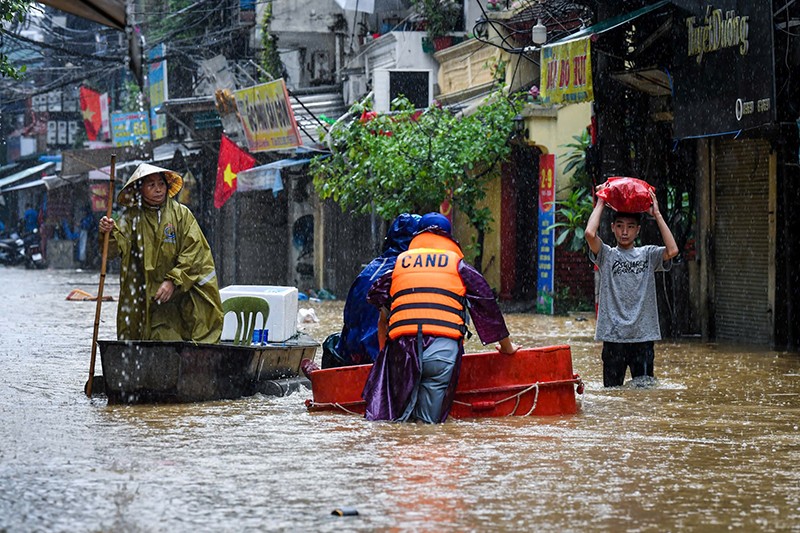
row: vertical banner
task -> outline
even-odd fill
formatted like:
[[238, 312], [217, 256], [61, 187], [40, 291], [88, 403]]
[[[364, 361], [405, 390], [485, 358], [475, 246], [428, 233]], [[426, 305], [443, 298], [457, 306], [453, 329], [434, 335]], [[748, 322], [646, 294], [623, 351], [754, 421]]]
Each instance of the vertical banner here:
[[564, 103], [575, 103], [593, 100], [593, 90], [591, 64], [591, 41], [589, 36], [564, 43], [545, 46], [541, 50], [540, 73], [540, 86], [541, 96], [545, 103], [555, 104]]
[[274, 81], [235, 91], [234, 96], [247, 142], [249, 151], [256, 152], [293, 148], [302, 145], [300, 135], [283, 78]]
[[555, 223], [555, 154], [541, 154], [539, 162], [539, 189], [538, 194], [539, 200], [538, 249], [537, 303], [536, 308], [538, 313], [552, 315], [554, 311], [553, 304], [554, 280], [554, 257], [555, 253], [554, 242], [555, 231], [552, 227]]
[[101, 140], [105, 141], [110, 139], [110, 127], [109, 102], [108, 93], [102, 93], [100, 97], [101, 126], [100, 135]]
[[150, 114], [151, 134], [152, 140], [156, 140], [166, 137], [167, 132], [166, 115], [162, 113], [157, 113], [161, 106], [168, 98], [167, 62], [165, 58], [166, 50], [165, 44], [162, 43], [149, 51], [148, 55], [149, 63], [148, 71], [150, 106]]

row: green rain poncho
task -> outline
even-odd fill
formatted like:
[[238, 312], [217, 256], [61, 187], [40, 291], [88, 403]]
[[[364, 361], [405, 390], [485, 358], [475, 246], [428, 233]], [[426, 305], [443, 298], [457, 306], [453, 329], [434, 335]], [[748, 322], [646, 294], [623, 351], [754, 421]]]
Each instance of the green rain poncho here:
[[[194, 216], [188, 208], [170, 198], [158, 208], [142, 204], [129, 207], [116, 223], [109, 240], [109, 257], [121, 256], [120, 292], [117, 319], [117, 335], [119, 340], [183, 340], [205, 343], [219, 343], [223, 322], [223, 315], [214, 263], [210, 248]], [[170, 301], [158, 304], [154, 300], [154, 295], [165, 280], [171, 280], [176, 288]]]

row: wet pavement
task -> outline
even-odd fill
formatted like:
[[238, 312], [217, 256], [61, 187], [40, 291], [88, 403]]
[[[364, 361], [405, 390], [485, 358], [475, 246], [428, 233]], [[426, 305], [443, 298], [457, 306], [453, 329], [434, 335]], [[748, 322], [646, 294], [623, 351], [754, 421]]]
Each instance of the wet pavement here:
[[[374, 531], [528, 531], [532, 530], [599, 531], [783, 531], [800, 529], [800, 389], [800, 356], [758, 348], [707, 344], [694, 339], [656, 344], [656, 386], [603, 389], [598, 344], [592, 340], [594, 322], [591, 315], [556, 317], [511, 313], [507, 319], [515, 341], [530, 346], [570, 344], [575, 368], [587, 385], [578, 416], [453, 420], [439, 426], [369, 422], [351, 415], [306, 412], [303, 402], [310, 393], [183, 405], [108, 406], [104, 399], [85, 397], [96, 303], [65, 301], [72, 288], [97, 293], [98, 273], [0, 268], [4, 291], [0, 313], [0, 531]], [[315, 310], [321, 323], [301, 326], [319, 341], [340, 327], [342, 302], [300, 303]], [[102, 304], [100, 338], [114, 338], [115, 302]], [[358, 516], [333, 516], [331, 511], [344, 506], [356, 508]], [[116, 296], [119, 286], [111, 273], [104, 293]], [[467, 344], [470, 351], [483, 349], [475, 337]]]

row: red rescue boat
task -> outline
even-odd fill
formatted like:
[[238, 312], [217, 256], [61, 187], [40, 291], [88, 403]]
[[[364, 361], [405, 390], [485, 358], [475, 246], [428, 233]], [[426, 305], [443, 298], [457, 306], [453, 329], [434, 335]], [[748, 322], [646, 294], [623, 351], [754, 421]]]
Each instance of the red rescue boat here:
[[[577, 413], [576, 393], [583, 394], [583, 384], [578, 374], [573, 373], [570, 347], [566, 345], [546, 347], [521, 349], [512, 356], [491, 352], [464, 354], [460, 376], [450, 416], [454, 418], [465, 418], [538, 415], [543, 416], [567, 415]], [[372, 365], [359, 365], [311, 371], [309, 376], [312, 386], [313, 399], [306, 400], [306, 406], [311, 411], [336, 411], [364, 415], [365, 403], [361, 396], [368, 375]]]

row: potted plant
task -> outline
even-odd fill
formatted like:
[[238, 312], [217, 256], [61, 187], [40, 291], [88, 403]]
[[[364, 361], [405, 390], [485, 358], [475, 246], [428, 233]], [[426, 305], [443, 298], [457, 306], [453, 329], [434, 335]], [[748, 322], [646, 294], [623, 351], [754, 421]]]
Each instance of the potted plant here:
[[450, 46], [455, 43], [453, 37], [449, 33], [461, 28], [461, 24], [463, 17], [463, 0], [414, 0], [414, 8], [425, 20], [425, 27], [428, 42], [432, 45], [433, 50], [437, 51]]

